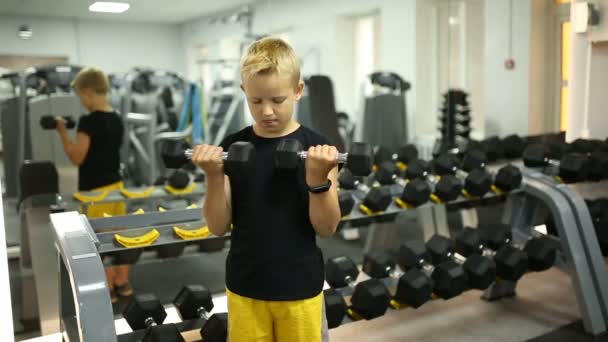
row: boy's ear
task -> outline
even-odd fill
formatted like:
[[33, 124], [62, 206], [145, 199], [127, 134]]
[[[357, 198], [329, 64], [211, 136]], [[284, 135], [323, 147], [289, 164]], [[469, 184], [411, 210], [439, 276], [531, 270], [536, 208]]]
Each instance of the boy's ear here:
[[301, 80], [299, 80], [295, 90], [295, 100], [298, 101], [302, 97], [304, 88], [304, 82]]

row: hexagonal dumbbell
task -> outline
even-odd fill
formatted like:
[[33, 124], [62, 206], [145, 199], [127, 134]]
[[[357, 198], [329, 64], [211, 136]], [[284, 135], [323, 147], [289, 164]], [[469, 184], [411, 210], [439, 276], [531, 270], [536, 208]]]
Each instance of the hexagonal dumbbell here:
[[142, 341], [151, 342], [163, 341], [172, 342], [182, 342], [184, 340], [176, 326], [173, 324], [162, 325], [167, 315], [159, 299], [154, 294], [140, 294], [134, 296], [125, 308], [123, 312], [123, 316], [133, 331], [137, 330], [146, 329], [146, 333]]
[[351, 193], [347, 190], [340, 190], [338, 196], [339, 194], [339, 205], [340, 209], [341, 217], [345, 217], [349, 215], [351, 212], [355, 204], [355, 201]]
[[[428, 185], [429, 190], [431, 190], [431, 199], [436, 202], [448, 202], [457, 199], [460, 195], [462, 190], [462, 186], [459, 180], [454, 176], [449, 174], [441, 177], [437, 177], [431, 173], [431, 167], [429, 163], [420, 159], [413, 159], [408, 165], [406, 172], [406, 177], [413, 180], [418, 179], [424, 180]], [[413, 196], [414, 199], [402, 198], [404, 202], [409, 203], [416, 202], [416, 196]], [[416, 185], [417, 188], [423, 189], [419, 182]]]
[[456, 237], [456, 250], [464, 255], [479, 254], [492, 257], [497, 267], [497, 276], [502, 279], [512, 281], [518, 281], [528, 270], [537, 271], [542, 271], [551, 267], [555, 262], [557, 249], [554, 243], [544, 236], [535, 236], [529, 239], [524, 246], [516, 245], [511, 242], [511, 230], [509, 226], [501, 224], [486, 226], [479, 229], [466, 228]]
[[578, 182], [586, 180], [589, 175], [589, 160], [587, 156], [583, 154], [574, 152], [566, 154], [558, 161], [550, 158], [550, 152], [547, 146], [542, 144], [532, 144], [525, 148], [522, 158], [525, 166], [534, 168], [545, 167], [549, 165], [555, 166], [559, 168], [558, 175], [566, 183]]
[[[354, 175], [361, 176], [368, 176], [372, 171], [372, 149], [370, 145], [363, 143], [352, 143], [349, 153], [338, 153], [336, 157], [336, 163], [344, 164], [345, 168], [349, 169]], [[275, 167], [279, 169], [294, 169], [302, 162], [300, 161], [307, 158], [307, 151], [303, 151], [303, 146], [298, 140], [292, 139], [283, 139], [278, 144], [274, 155]]]
[[328, 328], [331, 329], [340, 326], [346, 314], [348, 308], [345, 301], [343, 296], [339, 292], [332, 288], [324, 290], [324, 296], [326, 316], [328, 324]]
[[[431, 192], [429, 185], [424, 181], [418, 178], [412, 179], [404, 179], [399, 176], [400, 172], [398, 166], [390, 162], [383, 162], [380, 165], [374, 175], [375, 180], [382, 185], [386, 185], [397, 184], [403, 188], [402, 195], [398, 198], [395, 199], [396, 203], [403, 208], [414, 207], [420, 206], [429, 200]], [[413, 159], [412, 163], [417, 163]]]
[[204, 285], [185, 285], [175, 297], [173, 303], [177, 310], [183, 320], [203, 319], [205, 322], [200, 332], [204, 341], [225, 341], [227, 334], [227, 323], [222, 325], [223, 319], [221, 316], [213, 318], [217, 314], [211, 315], [214, 306], [211, 293]]
[[439, 297], [447, 300], [460, 295], [466, 288], [467, 279], [464, 269], [457, 263], [451, 260], [443, 262], [436, 266], [430, 262], [430, 256], [423, 242], [414, 240], [403, 243], [399, 249], [398, 262], [401, 268], [408, 271], [400, 279], [397, 291], [395, 295], [395, 300], [409, 305], [415, 308], [420, 306], [432, 298], [429, 288], [432, 288], [432, 293]]
[[508, 159], [520, 158], [526, 145], [525, 141], [520, 137], [516, 135], [509, 135], [502, 139], [500, 143], [503, 152], [503, 156]]
[[371, 279], [358, 283], [354, 283], [359, 272], [356, 266], [352, 260], [343, 256], [334, 258], [329, 259], [326, 264], [326, 280], [329, 285], [334, 288], [348, 287], [354, 290], [351, 299], [351, 306], [347, 311], [351, 317], [356, 319], [361, 318], [369, 320], [382, 316], [389, 307], [390, 297], [388, 290], [384, 284], [376, 279]]
[[435, 265], [448, 260], [452, 260], [461, 265], [465, 271], [467, 276], [468, 286], [473, 289], [483, 290], [489, 287], [495, 280], [496, 276], [496, 266], [493, 260], [478, 254], [471, 254], [465, 255], [460, 253], [456, 253], [454, 243], [450, 238], [435, 234], [426, 242], [426, 247]]
[[390, 188], [385, 186], [375, 187], [370, 187], [361, 180], [356, 177], [348, 170], [344, 169], [341, 172], [338, 179], [340, 186], [345, 189], [355, 189], [361, 192], [365, 196], [362, 202], [359, 206], [359, 209], [363, 212], [369, 215], [386, 210], [392, 201], [392, 197]]

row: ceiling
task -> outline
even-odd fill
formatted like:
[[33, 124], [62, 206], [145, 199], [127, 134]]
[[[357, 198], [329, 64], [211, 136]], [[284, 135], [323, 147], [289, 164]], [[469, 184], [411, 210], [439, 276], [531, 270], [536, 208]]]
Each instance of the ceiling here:
[[93, 13], [88, 11], [88, 7], [96, 0], [0, 0], [0, 15], [14, 15], [48, 17], [62, 17], [86, 19], [93, 19], [147, 22], [178, 23], [219, 12], [254, 2], [254, 0], [103, 0], [126, 2], [131, 5], [129, 10], [122, 14]]

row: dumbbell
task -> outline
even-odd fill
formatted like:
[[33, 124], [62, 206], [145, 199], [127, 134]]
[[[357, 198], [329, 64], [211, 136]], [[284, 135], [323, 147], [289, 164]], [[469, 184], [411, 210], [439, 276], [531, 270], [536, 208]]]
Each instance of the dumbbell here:
[[431, 194], [431, 190], [428, 184], [424, 180], [417, 178], [412, 180], [399, 177], [399, 168], [394, 164], [390, 162], [383, 162], [377, 170], [374, 175], [375, 180], [382, 185], [398, 184], [399, 186], [403, 187], [403, 191], [400, 197], [395, 199], [395, 201], [399, 206], [403, 208], [420, 206], [428, 201]]
[[589, 154], [589, 179], [592, 180], [597, 181], [608, 178], [608, 151], [598, 149]]
[[438, 297], [446, 300], [460, 295], [467, 288], [467, 281], [466, 274], [462, 266], [451, 260], [446, 261], [441, 263], [436, 266], [431, 263], [430, 256], [423, 242], [416, 240], [412, 240], [404, 243], [399, 247], [398, 258], [399, 265], [402, 269], [407, 270], [406, 274], [400, 278], [402, 292], [399, 296], [399, 301], [403, 302], [412, 307], [417, 308], [426, 302], [431, 299], [431, 293]]
[[559, 168], [558, 176], [566, 183], [583, 181], [588, 178], [589, 170], [589, 164], [587, 156], [576, 152], [565, 154], [560, 161], [549, 158], [549, 151], [546, 145], [540, 144], [532, 144], [525, 148], [522, 158], [525, 166], [533, 168], [541, 167], [545, 167], [549, 165], [555, 166]]
[[[345, 168], [349, 169], [354, 175], [361, 176], [368, 176], [372, 171], [372, 149], [369, 144], [361, 143], [352, 143], [349, 153], [338, 153], [336, 161], [339, 163], [345, 164]], [[303, 146], [298, 140], [292, 139], [282, 139], [279, 143], [276, 149], [274, 157], [275, 167], [279, 169], [295, 169], [300, 163], [300, 159], [307, 159], [307, 151], [303, 151]]]
[[373, 278], [380, 279], [389, 278], [398, 279], [395, 294], [390, 302], [391, 306], [396, 309], [402, 308], [406, 305], [414, 308], [418, 308], [432, 297], [433, 291], [433, 282], [429, 277], [419, 270], [415, 269], [411, 270], [404, 274], [397, 266], [395, 262], [387, 252], [381, 251], [375, 251], [365, 255], [363, 263], [363, 272]]
[[430, 198], [436, 202], [446, 202], [454, 200], [460, 195], [462, 188], [460, 181], [452, 175], [446, 175], [438, 180], [436, 176], [431, 173], [431, 167], [429, 163], [420, 159], [415, 159], [410, 162], [406, 171], [406, 176], [410, 179], [422, 179], [426, 181], [432, 191]]
[[180, 169], [178, 169], [173, 172], [167, 179], [167, 184], [172, 187], [180, 190], [185, 189], [190, 183], [190, 179], [191, 181], [190, 175], [187, 171]]
[[[255, 148], [252, 143], [239, 141], [234, 143], [229, 147], [228, 152], [222, 152], [222, 158], [224, 161], [225, 172], [232, 176], [236, 176], [240, 173], [242, 174], [252, 166], [255, 156]], [[180, 168], [187, 163], [192, 157], [193, 151], [187, 142], [182, 140], [178, 141], [169, 140], [164, 142], [161, 151], [161, 156], [166, 167], [169, 168]]]
[[385, 285], [377, 279], [371, 279], [355, 284], [355, 281], [359, 274], [359, 271], [352, 260], [344, 256], [328, 259], [325, 269], [326, 282], [334, 289], [348, 287], [354, 290], [351, 300], [351, 306], [347, 310], [350, 316], [356, 319], [360, 317], [369, 320], [379, 317], [384, 315], [389, 306], [390, 299], [390, 295]]
[[330, 288], [323, 291], [324, 297], [326, 316], [329, 330], [330, 329], [340, 326], [347, 312], [348, 308], [343, 296], [337, 290]]
[[144, 342], [183, 342], [184, 340], [176, 326], [173, 324], [162, 324], [167, 315], [159, 299], [154, 294], [140, 294], [134, 296], [132, 300], [128, 303], [123, 312], [123, 316], [133, 331], [137, 330], [146, 329], [146, 332], [142, 340]]
[[210, 291], [205, 286], [199, 285], [187, 285], [182, 288], [173, 301], [173, 303], [183, 320], [204, 319], [205, 323], [200, 331], [203, 341], [210, 342], [226, 341], [227, 332], [226, 325], [220, 324], [210, 323], [212, 315], [210, 313], [214, 306]]
[[539, 233], [530, 238], [523, 246], [512, 243], [511, 238], [511, 230], [509, 226], [502, 224], [495, 224], [476, 229], [466, 228], [456, 237], [456, 250], [464, 255], [469, 255], [473, 253], [489, 256], [493, 258], [496, 265], [496, 273], [499, 278], [510, 281], [517, 281], [529, 270], [539, 272], [549, 269], [555, 263], [557, 252], [555, 245], [545, 236]]
[[[496, 192], [501, 191], [510, 191], [520, 187], [522, 179], [522, 177], [520, 169], [512, 165], [505, 165], [498, 170], [493, 176], [493, 187], [492, 190]], [[460, 174], [465, 176], [467, 171], [470, 176], [474, 174], [474, 170], [484, 170], [487, 162], [487, 156], [483, 151], [473, 149], [468, 151], [463, 157], [461, 165], [461, 169], [466, 172], [461, 172]], [[464, 177], [472, 183], [469, 188], [474, 189], [480, 193], [485, 187], [485, 175], [477, 175], [479, 176], [468, 178], [470, 177]], [[485, 171], [484, 173], [492, 178], [492, 175]]]
[[433, 161], [433, 166], [436, 174], [440, 176], [451, 175], [457, 175], [463, 186], [463, 195], [468, 196], [481, 197], [487, 193], [490, 189], [492, 184], [491, 176], [482, 169], [485, 167], [486, 159], [485, 154], [478, 150], [471, 150], [465, 154], [462, 165], [463, 169], [458, 168], [459, 161], [454, 155], [447, 153], [442, 154]]
[[51, 130], [56, 129], [58, 120], [63, 120], [67, 129], [73, 129], [76, 125], [75, 121], [74, 120], [71, 116], [65, 116], [57, 117], [49, 115], [45, 115], [40, 118], [40, 123], [41, 127], [45, 130]]
[[494, 281], [496, 277], [496, 266], [493, 260], [479, 254], [471, 254], [465, 255], [455, 251], [455, 246], [452, 240], [442, 235], [434, 234], [426, 243], [426, 248], [434, 265], [445, 261], [452, 260], [462, 266], [465, 271], [467, 277], [468, 286], [473, 289], [484, 290], [490, 286]]
[[338, 192], [339, 200], [339, 205], [341, 216], [341, 217], [345, 217], [349, 215], [351, 212], [355, 204], [355, 201], [352, 195], [349, 191], [348, 191], [343, 190]]
[[370, 187], [363, 183], [363, 181], [354, 176], [348, 169], [343, 169], [338, 177], [338, 181], [341, 188], [351, 190], [355, 189], [361, 192], [365, 195], [363, 201], [360, 205], [360, 210], [368, 215], [386, 210], [390, 204], [392, 199], [390, 188], [385, 186], [375, 187]]
[[374, 164], [374, 170], [375, 172], [381, 163], [385, 162], [391, 162], [395, 163], [398, 168], [403, 172], [407, 167], [408, 162], [418, 157], [418, 151], [415, 145], [411, 144], [407, 144], [400, 147], [395, 151], [392, 150], [384, 146], [377, 146], [374, 150], [374, 158], [373, 156]]
[[520, 137], [516, 135], [509, 135], [502, 139], [500, 143], [503, 152], [503, 156], [509, 159], [520, 158], [526, 146], [526, 142]]

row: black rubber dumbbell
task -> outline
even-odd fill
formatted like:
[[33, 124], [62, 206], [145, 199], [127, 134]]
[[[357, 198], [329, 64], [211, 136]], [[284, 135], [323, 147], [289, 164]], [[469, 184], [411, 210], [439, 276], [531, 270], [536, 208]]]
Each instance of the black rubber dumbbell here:
[[459, 295], [467, 288], [467, 281], [466, 274], [462, 266], [451, 260], [443, 262], [435, 266], [431, 262], [431, 258], [423, 242], [422, 241], [412, 240], [404, 243], [400, 246], [398, 254], [398, 261], [399, 265], [402, 269], [407, 270], [406, 274], [399, 280], [403, 283], [398, 285], [398, 289], [402, 290], [394, 295], [397, 300], [415, 308], [420, 306], [432, 298], [429, 289], [432, 288], [432, 293], [439, 297], [447, 300]]
[[[236, 177], [240, 174], [246, 174], [248, 170], [252, 167], [255, 157], [255, 147], [250, 142], [235, 142], [229, 147], [228, 152], [222, 152], [222, 158], [224, 161], [224, 171], [232, 177]], [[166, 140], [161, 147], [161, 156], [165, 166], [168, 168], [177, 169], [188, 163], [192, 156], [192, 150], [187, 142], [182, 140], [175, 141], [171, 140]]]
[[342, 323], [346, 314], [348, 308], [343, 296], [339, 292], [331, 288], [324, 290], [324, 296], [326, 316], [329, 330], [330, 329], [340, 326]]
[[123, 312], [123, 316], [133, 331], [138, 330], [146, 329], [146, 333], [142, 340], [145, 342], [183, 342], [184, 340], [177, 327], [173, 324], [162, 324], [167, 315], [159, 299], [154, 294], [140, 294], [134, 296], [132, 300], [128, 303]]
[[546, 270], [553, 266], [555, 262], [557, 254], [557, 249], [554, 243], [547, 237], [539, 233], [533, 233], [533, 236], [523, 245], [516, 244], [512, 242], [511, 229], [508, 225], [500, 224], [484, 225], [476, 231], [473, 229], [464, 229], [465, 232], [458, 236], [457, 241], [458, 250], [464, 253], [471, 253], [477, 251], [476, 253], [493, 257], [497, 267], [497, 276], [502, 279], [512, 281], [517, 281], [529, 270], [538, 272]]
[[356, 283], [355, 282], [360, 272], [352, 260], [344, 256], [328, 259], [325, 268], [326, 282], [333, 288], [339, 288], [348, 287], [354, 290], [351, 300], [351, 305], [348, 310], [351, 316], [359, 316], [365, 319], [370, 320], [384, 315], [389, 306], [390, 299], [390, 295], [385, 285], [376, 279], [371, 279]]
[[374, 175], [375, 180], [382, 185], [386, 185], [397, 184], [403, 188], [402, 195], [396, 199], [397, 204], [403, 208], [410, 207], [417, 207], [427, 202], [430, 198], [431, 190], [428, 184], [421, 179], [416, 178], [412, 180], [410, 179], [404, 179], [399, 176], [399, 170], [398, 166], [390, 162], [383, 162], [376, 171]]
[[465, 172], [455, 171], [465, 179], [465, 183], [464, 187], [468, 192], [474, 196], [481, 196], [487, 188], [488, 184], [488, 177], [490, 185], [494, 185], [494, 191], [510, 191], [520, 187], [522, 178], [520, 169], [512, 165], [506, 165], [502, 167], [493, 175], [484, 170], [487, 160], [485, 153], [479, 150], [468, 150], [463, 157], [461, 164], [461, 170]]
[[353, 208], [355, 204], [355, 201], [350, 191], [346, 190], [342, 190], [338, 192], [339, 200], [339, 205], [340, 209], [341, 217], [345, 217], [349, 215], [352, 211]]
[[469, 150], [464, 156], [462, 164], [463, 168], [458, 167], [458, 159], [453, 155], [445, 153], [441, 155], [433, 161], [435, 173], [441, 176], [450, 175], [456, 175], [462, 184], [463, 192], [465, 196], [481, 197], [486, 194], [490, 190], [492, 183], [491, 175], [484, 170], [487, 159], [484, 153], [479, 150]]
[[[360, 176], [368, 176], [372, 171], [372, 149], [369, 144], [361, 143], [352, 143], [349, 153], [338, 153], [336, 159], [336, 163], [341, 163], [355, 175]], [[292, 139], [282, 139], [279, 143], [275, 151], [274, 159], [276, 168], [281, 169], [294, 169], [300, 164], [302, 159], [306, 159], [308, 152], [303, 150], [303, 146], [298, 140]]]
[[199, 285], [187, 285], [182, 288], [173, 301], [173, 303], [183, 320], [203, 319], [205, 323], [200, 331], [203, 341], [219, 342], [226, 340], [227, 332], [227, 326], [222, 324], [209, 323], [214, 315], [210, 315], [214, 306], [211, 293], [205, 286]]
[[508, 159], [520, 158], [526, 146], [526, 142], [520, 137], [516, 135], [509, 135], [502, 139], [500, 143], [503, 152], [503, 156]]
[[496, 266], [493, 260], [479, 254], [472, 254], [466, 255], [456, 252], [454, 242], [450, 239], [441, 235], [435, 234], [426, 242], [426, 248], [429, 253], [434, 264], [438, 264], [446, 261], [451, 260], [461, 265], [465, 271], [467, 278], [468, 286], [473, 289], [484, 290], [490, 286], [494, 281], [496, 277]]
[[357, 190], [364, 194], [364, 198], [362, 202], [359, 206], [360, 210], [368, 215], [384, 211], [388, 208], [392, 200], [390, 188], [385, 186], [375, 187], [369, 187], [359, 178], [354, 176], [348, 169], [343, 169], [338, 177], [338, 181], [342, 189], [353, 190]]
[[181, 169], [177, 169], [179, 170], [176, 170], [169, 176], [167, 180], [167, 184], [173, 188], [180, 190], [184, 189], [189, 185], [191, 180], [190, 175], [187, 171]]
[[525, 148], [522, 158], [525, 166], [534, 168], [541, 167], [545, 167], [551, 165], [558, 167], [559, 169], [558, 175], [563, 181], [568, 183], [584, 181], [589, 177], [589, 160], [587, 156], [576, 152], [565, 154], [560, 161], [549, 158], [549, 150], [546, 145], [540, 144], [532, 144]]
[[71, 116], [64, 116], [58, 117], [47, 115], [46, 116], [42, 116], [40, 119], [40, 123], [41, 127], [45, 130], [51, 130], [56, 129], [58, 120], [63, 120], [67, 129], [71, 129], [75, 128], [76, 124], [74, 120]]
[[432, 193], [430, 198], [436, 202], [448, 202], [457, 199], [460, 195], [462, 190], [462, 186], [459, 180], [454, 175], [447, 175], [440, 177], [433, 175], [430, 171], [430, 166], [428, 162], [419, 159], [415, 159], [408, 164], [408, 168], [406, 171], [406, 175], [411, 179], [419, 178], [427, 182]]

